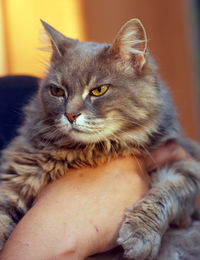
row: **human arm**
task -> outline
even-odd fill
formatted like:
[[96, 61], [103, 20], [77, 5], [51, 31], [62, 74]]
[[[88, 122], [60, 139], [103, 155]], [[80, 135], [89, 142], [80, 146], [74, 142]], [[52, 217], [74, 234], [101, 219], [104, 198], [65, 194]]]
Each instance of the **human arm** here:
[[[131, 158], [127, 157], [114, 160], [108, 164], [94, 169], [88, 168], [70, 171], [65, 177], [54, 182], [47, 187], [42, 193], [33, 207], [24, 217], [20, 222], [10, 237], [1, 256], [3, 260], [11, 260], [13, 255], [15, 260], [20, 259], [20, 260], [27, 259], [27, 254], [29, 260], [46, 260], [55, 257], [60, 260], [68, 256], [68, 259], [82, 259], [86, 256], [98, 252], [104, 251], [115, 246], [118, 230], [123, 219], [123, 214], [125, 209], [132, 206], [134, 202], [141, 198], [148, 188], [148, 184], [145, 182], [141, 170], [142, 164], [140, 161], [140, 165]], [[98, 244], [93, 244], [95, 240], [99, 240]], [[115, 223], [115, 230], [113, 230], [112, 223]]]
[[[147, 176], [144, 169], [144, 162], [129, 157], [112, 160], [109, 164], [94, 169], [90, 168], [70, 171], [65, 177], [49, 185], [41, 194], [33, 207], [20, 222], [10, 237], [1, 256], [1, 260], [23, 260], [27, 259], [31, 260], [64, 259], [84, 259], [86, 256], [105, 251], [116, 246], [115, 242], [122, 222], [125, 210], [130, 207], [138, 200], [143, 197], [148, 189], [148, 183]], [[151, 169], [160, 165], [167, 160], [181, 159], [188, 155], [178, 147], [170, 146], [161, 150], [153, 152], [151, 157], [146, 160], [146, 165]]]

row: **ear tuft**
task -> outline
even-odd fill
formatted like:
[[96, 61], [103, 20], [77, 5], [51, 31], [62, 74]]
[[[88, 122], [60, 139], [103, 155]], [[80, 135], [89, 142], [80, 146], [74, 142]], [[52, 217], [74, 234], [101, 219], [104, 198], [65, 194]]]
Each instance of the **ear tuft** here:
[[141, 71], [146, 61], [145, 56], [146, 56], [147, 44], [147, 39], [146, 32], [144, 28], [144, 27], [139, 19], [131, 19], [121, 28], [116, 37], [112, 46], [112, 50], [120, 56], [123, 60], [128, 61], [134, 60], [134, 62], [133, 66], [135, 66]]
[[58, 52], [56, 53], [60, 55], [58, 56], [62, 56], [64, 53], [65, 49], [70, 47], [77, 42], [77, 41], [70, 38], [66, 37], [51, 26], [47, 23], [42, 20], [40, 20], [45, 30], [51, 41], [52, 47], [54, 52]]

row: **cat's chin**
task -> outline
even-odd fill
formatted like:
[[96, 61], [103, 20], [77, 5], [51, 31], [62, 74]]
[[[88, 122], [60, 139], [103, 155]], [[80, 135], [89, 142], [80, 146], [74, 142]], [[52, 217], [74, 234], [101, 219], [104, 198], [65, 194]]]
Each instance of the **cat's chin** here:
[[75, 130], [71, 130], [73, 131], [70, 131], [70, 137], [76, 142], [78, 142], [86, 144], [99, 143], [97, 142], [103, 141], [103, 137], [101, 140], [99, 136], [95, 135], [95, 132], [94, 134], [80, 131]]

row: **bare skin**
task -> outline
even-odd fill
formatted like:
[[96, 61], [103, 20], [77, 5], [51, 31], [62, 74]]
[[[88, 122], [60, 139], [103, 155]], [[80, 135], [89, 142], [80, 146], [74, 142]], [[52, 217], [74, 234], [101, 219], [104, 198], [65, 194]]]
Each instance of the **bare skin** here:
[[167, 162], [170, 162], [188, 158], [189, 155], [180, 147], [173, 144], [169, 144], [156, 151], [152, 152], [151, 157], [141, 160], [130, 157], [114, 159], [109, 163], [105, 165], [94, 169], [88, 168], [77, 170], [72, 170], [64, 177], [47, 186], [45, 190], [39, 196], [35, 204], [21, 220], [11, 235], [7, 242], [1, 255], [0, 259], [5, 260], [62, 260], [66, 259], [75, 260], [81, 260], [92, 254], [103, 252], [115, 247], [119, 229], [124, 217], [124, 212], [145, 195], [148, 190], [148, 178], [147, 171], [162, 165]]

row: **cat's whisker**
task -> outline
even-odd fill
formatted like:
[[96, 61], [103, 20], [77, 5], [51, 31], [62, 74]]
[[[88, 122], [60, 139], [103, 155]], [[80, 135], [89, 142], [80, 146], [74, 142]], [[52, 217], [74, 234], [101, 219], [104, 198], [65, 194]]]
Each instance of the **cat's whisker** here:
[[[43, 129], [40, 129], [34, 133], [35, 134], [30, 137], [33, 139], [40, 136], [41, 140], [43, 140], [44, 144], [49, 145], [50, 143], [56, 136], [55, 137], [56, 133], [62, 134], [61, 133], [58, 129], [56, 124], [54, 123], [55, 124], [48, 125], [44, 127], [43, 125], [42, 128]], [[40, 126], [45, 123], [49, 121], [47, 120], [42, 120], [35, 124], [38, 126], [38, 125]]]
[[143, 126], [143, 125], [137, 122], [132, 119], [130, 120], [131, 119], [120, 118], [115, 117], [111, 118], [107, 118], [106, 120], [111, 121], [120, 121], [118, 120], [122, 121], [129, 122], [139, 126]]
[[54, 140], [56, 136], [57, 138], [56, 134], [59, 133], [60, 135], [60, 131], [58, 129], [54, 129], [54, 131], [47, 133], [45, 136], [46, 139], [49, 139], [49, 142], [53, 140], [53, 138]]
[[132, 155], [137, 163], [140, 169], [141, 173], [144, 173], [144, 171], [143, 167], [142, 167], [140, 162], [138, 158], [133, 154]]
[[148, 130], [148, 127], [145, 126], [133, 120], [124, 119], [122, 118], [107, 118], [106, 121], [112, 121], [110, 122], [115, 121], [120, 121], [118, 120], [128, 122], [134, 124], [132, 125], [136, 125]]
[[[112, 145], [109, 139], [100, 131], [99, 131], [96, 133], [95, 134], [100, 141], [102, 142], [104, 149], [105, 151], [106, 149], [103, 142], [105, 141], [111, 145], [112, 147]], [[101, 141], [102, 140], [104, 141]]]
[[147, 151], [149, 150], [143, 145], [141, 145], [143, 149], [144, 149], [146, 153], [149, 157], [156, 167], [157, 169], [157, 164], [153, 157], [152, 156], [150, 152], [151, 151]]
[[49, 131], [54, 129], [54, 126], [50, 125], [52, 126], [47, 126], [42, 128], [42, 129], [37, 130], [33, 135], [31, 135], [29, 136], [33, 139], [38, 136], [43, 134], [44, 135], [48, 133]]
[[150, 158], [156, 167], [156, 163], [154, 159], [151, 154], [145, 146], [144, 144], [138, 143], [137, 142], [131, 135], [129, 135], [124, 131], [118, 130], [123, 133], [125, 133], [129, 138], [130, 136], [130, 139], [134, 140], [135, 145], [138, 145], [138, 149], [140, 146]]
[[[37, 129], [38, 127], [42, 128], [38, 130], [38, 132], [41, 131], [45, 131], [46, 128], [51, 128], [55, 126], [55, 124], [48, 125], [50, 124], [46, 125], [47, 121], [48, 122], [50, 121], [47, 119], [43, 119], [45, 120], [40, 120], [34, 124], [34, 128]], [[37, 132], [36, 133], [37, 135]]]
[[98, 132], [94, 134], [98, 137], [99, 137], [100, 142], [102, 139], [108, 141], [110, 140], [105, 136], [103, 135], [101, 131], [96, 131]]

